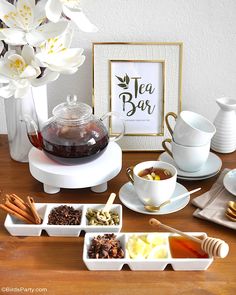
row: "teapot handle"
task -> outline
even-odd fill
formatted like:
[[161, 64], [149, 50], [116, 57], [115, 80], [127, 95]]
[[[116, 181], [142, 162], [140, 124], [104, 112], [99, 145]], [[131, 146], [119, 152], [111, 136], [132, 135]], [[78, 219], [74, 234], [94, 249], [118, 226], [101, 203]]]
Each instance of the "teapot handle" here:
[[32, 145], [41, 150], [42, 150], [42, 138], [40, 133], [39, 132], [38, 126], [36, 122], [28, 115], [23, 115], [23, 118], [21, 118], [21, 121], [25, 122], [28, 136], [28, 138], [30, 141]]
[[124, 122], [119, 113], [115, 112], [109, 112], [107, 113], [100, 118], [101, 121], [103, 121], [108, 118], [113, 116], [118, 118], [119, 119], [121, 123], [122, 129], [120, 133], [116, 134], [116, 136], [110, 138], [110, 141], [116, 141], [122, 138], [125, 132], [125, 127]]

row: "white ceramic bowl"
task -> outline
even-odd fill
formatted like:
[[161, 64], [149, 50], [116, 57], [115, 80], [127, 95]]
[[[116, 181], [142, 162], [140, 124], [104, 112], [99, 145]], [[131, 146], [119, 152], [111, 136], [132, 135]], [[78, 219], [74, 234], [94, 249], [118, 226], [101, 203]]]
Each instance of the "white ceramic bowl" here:
[[[44, 220], [43, 221], [42, 226], [49, 236], [79, 236], [84, 224], [85, 224], [84, 217], [83, 207], [84, 208], [82, 204], [62, 204], [55, 203], [51, 204], [48, 204]], [[76, 210], [82, 210], [81, 222], [80, 225], [56, 225], [48, 224], [48, 220], [50, 212], [61, 205], [65, 205], [73, 207]]]
[[[9, 214], [7, 214], [4, 224], [5, 227], [9, 233], [13, 236], [40, 236], [43, 228], [41, 223], [40, 225], [36, 224], [27, 224], [17, 219]], [[47, 204], [43, 203], [36, 203], [35, 206], [38, 213], [40, 217], [44, 220], [47, 206]]]
[[[37, 210], [43, 221], [41, 225], [33, 224], [27, 224], [20, 221], [8, 214], [7, 214], [4, 225], [8, 232], [13, 236], [40, 236], [43, 229], [47, 232], [49, 236], [57, 236], [70, 237], [79, 236], [82, 230], [86, 232], [101, 232], [99, 231], [108, 232], [120, 232], [122, 225], [122, 205], [118, 204], [113, 204], [110, 210], [118, 213], [120, 222], [119, 225], [115, 225], [111, 226], [110, 225], [98, 226], [94, 226], [88, 225], [86, 218], [86, 213], [88, 208], [97, 209], [102, 209], [104, 206], [104, 204], [81, 204], [59, 203], [36, 203], [35, 205]], [[72, 206], [75, 209], [82, 209], [81, 225], [48, 225], [48, 217], [52, 209], [63, 205]]]
[[117, 225], [108, 226], [106, 225], [89, 225], [86, 217], [86, 213], [89, 208], [100, 210], [104, 207], [104, 204], [84, 204], [85, 225], [85, 231], [88, 232], [120, 232], [122, 225], [122, 205], [118, 204], [113, 204], [110, 211], [113, 211], [117, 213], [119, 217], [120, 221], [121, 222]]
[[[88, 250], [91, 243], [92, 239], [98, 235], [103, 235], [107, 233], [102, 232], [100, 233], [87, 233], [84, 239], [83, 256], [83, 260], [88, 269], [96, 271], [101, 270], [121, 270], [124, 264], [127, 264], [131, 270], [135, 271], [139, 270], [140, 271], [157, 271], [164, 270], [169, 263], [172, 266], [173, 270], [191, 271], [196, 270], [206, 270], [210, 266], [213, 261], [213, 257], [203, 258], [172, 258], [170, 251], [168, 236], [175, 236], [175, 234], [169, 233], [154, 233], [167, 239], [166, 248], [167, 246], [167, 258], [151, 259], [133, 259], [129, 258], [128, 250], [126, 249], [126, 245], [130, 236], [134, 235], [146, 235], [151, 233], [118, 233], [116, 236], [118, 240], [120, 240], [123, 251], [124, 250], [125, 254], [124, 258], [118, 259], [92, 259], [88, 257]], [[200, 232], [191, 232], [190, 235], [197, 236], [207, 236], [206, 233]]]

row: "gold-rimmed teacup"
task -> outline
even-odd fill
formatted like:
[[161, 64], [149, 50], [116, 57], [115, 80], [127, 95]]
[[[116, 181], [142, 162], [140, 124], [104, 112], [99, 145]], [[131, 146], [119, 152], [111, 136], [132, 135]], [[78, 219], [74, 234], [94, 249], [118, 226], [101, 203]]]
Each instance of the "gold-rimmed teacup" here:
[[[176, 185], [177, 176], [177, 172], [176, 168], [172, 165], [168, 163], [160, 161], [145, 161], [147, 162], [142, 162], [134, 166], [129, 167], [125, 170], [128, 178], [132, 183], [137, 194], [141, 202], [145, 205], [159, 206], [170, 199], [175, 189]], [[166, 179], [156, 180], [152, 180], [146, 179], [140, 176], [139, 177], [139, 173], [145, 169], [152, 168], [152, 167], [166, 170], [170, 173], [170, 177]]]

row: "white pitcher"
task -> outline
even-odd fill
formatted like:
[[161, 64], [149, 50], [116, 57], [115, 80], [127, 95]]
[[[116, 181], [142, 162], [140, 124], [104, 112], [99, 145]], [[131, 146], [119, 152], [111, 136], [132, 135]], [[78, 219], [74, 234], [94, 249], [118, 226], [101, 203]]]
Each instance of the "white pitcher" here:
[[236, 111], [235, 113], [236, 107], [236, 100], [227, 97], [223, 97], [216, 100], [216, 103], [219, 105], [220, 109], [216, 116], [215, 121], [214, 119], [214, 124], [216, 128], [216, 132], [211, 142], [211, 149], [217, 152], [222, 153], [230, 153], [235, 151], [236, 149]]

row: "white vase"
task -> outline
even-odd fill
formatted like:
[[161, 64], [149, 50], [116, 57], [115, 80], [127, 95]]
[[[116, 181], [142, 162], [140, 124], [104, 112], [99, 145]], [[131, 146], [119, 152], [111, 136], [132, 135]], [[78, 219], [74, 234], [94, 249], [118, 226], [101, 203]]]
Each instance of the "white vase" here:
[[219, 105], [220, 109], [216, 116], [215, 121], [214, 119], [214, 124], [216, 128], [216, 132], [211, 142], [211, 149], [217, 152], [222, 153], [230, 153], [235, 151], [236, 149], [236, 111], [235, 113], [236, 107], [236, 100], [225, 97], [223, 97], [216, 100], [216, 103]]
[[28, 162], [28, 154], [32, 146], [29, 140], [27, 135], [26, 126], [24, 120], [24, 115], [28, 115], [32, 117], [38, 124], [41, 130], [42, 125], [48, 118], [47, 88], [47, 85], [36, 87], [32, 87], [24, 97], [16, 99], [12, 97], [4, 100], [6, 120], [7, 130], [8, 134], [9, 148], [10, 155], [12, 159], [21, 162]]

